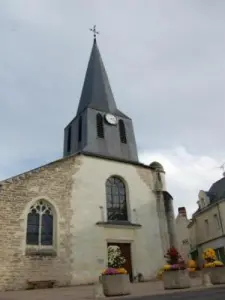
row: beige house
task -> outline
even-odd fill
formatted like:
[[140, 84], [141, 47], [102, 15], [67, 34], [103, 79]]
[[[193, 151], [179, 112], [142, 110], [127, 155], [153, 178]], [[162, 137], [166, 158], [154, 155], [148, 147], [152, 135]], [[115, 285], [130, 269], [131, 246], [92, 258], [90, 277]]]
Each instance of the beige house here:
[[12, 290], [26, 288], [28, 282], [55, 280], [58, 286], [93, 283], [97, 281], [101, 272], [108, 265], [107, 246], [114, 244], [118, 245], [126, 259], [125, 267], [132, 279], [140, 273], [147, 280], [154, 278], [164, 263], [164, 253], [175, 241], [175, 230], [173, 206], [173, 199], [167, 190], [165, 172], [162, 166], [156, 162], [146, 165], [139, 162], [132, 120], [117, 108], [104, 65], [98, 47], [96, 39], [94, 40], [76, 117], [65, 127], [64, 142], [64, 156], [58, 160], [0, 182], [0, 290]]
[[177, 247], [184, 260], [187, 262], [189, 258], [190, 250], [189, 232], [188, 225], [190, 222], [188, 218], [187, 217], [186, 208], [184, 207], [179, 207], [178, 210], [178, 214], [175, 220], [176, 227]]
[[214, 249], [216, 251], [217, 257], [225, 263], [225, 176], [212, 185], [208, 192], [200, 190], [198, 197], [199, 198], [198, 203], [199, 208], [193, 215], [191, 220], [188, 226], [189, 234], [189, 238], [191, 251], [191, 255], [193, 259], [198, 259], [199, 263], [203, 262], [202, 258], [202, 254], [203, 250], [209, 247]]

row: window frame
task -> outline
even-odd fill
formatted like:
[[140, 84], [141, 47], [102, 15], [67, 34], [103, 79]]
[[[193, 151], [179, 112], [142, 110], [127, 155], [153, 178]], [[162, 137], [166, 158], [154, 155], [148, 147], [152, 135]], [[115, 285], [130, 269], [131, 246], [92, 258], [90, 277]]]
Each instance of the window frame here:
[[106, 203], [107, 221], [114, 222], [120, 221], [125, 222], [129, 222], [128, 206], [127, 195], [127, 190], [125, 182], [119, 177], [117, 176], [112, 176], [107, 179], [105, 184], [106, 192]]
[[[32, 247], [45, 248], [43, 247], [50, 248], [48, 247], [53, 248], [55, 244], [56, 226], [56, 214], [54, 208], [51, 203], [44, 199], [39, 199], [29, 206], [29, 211], [27, 212], [26, 219], [26, 238], [25, 243], [28, 248]], [[37, 242], [31, 242], [31, 238], [32, 234], [31, 233], [29, 238], [29, 216], [33, 213], [34, 215], [36, 214], [39, 216], [38, 220], [38, 227]], [[43, 236], [46, 235], [47, 230], [43, 232], [43, 217], [44, 215], [53, 216], [49, 219], [51, 219], [51, 226], [52, 228], [50, 232], [50, 239], [48, 243], [43, 242]], [[34, 213], [35, 209], [37, 213]], [[37, 208], [40, 207], [40, 209]]]

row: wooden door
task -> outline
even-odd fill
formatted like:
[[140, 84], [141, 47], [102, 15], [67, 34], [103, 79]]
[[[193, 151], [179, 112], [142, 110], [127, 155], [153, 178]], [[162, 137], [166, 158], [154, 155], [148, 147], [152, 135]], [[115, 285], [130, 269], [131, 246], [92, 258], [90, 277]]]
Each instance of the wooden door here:
[[131, 250], [131, 244], [129, 243], [108, 243], [108, 246], [116, 246], [120, 247], [122, 254], [122, 256], [124, 256], [126, 260], [126, 261], [122, 267], [124, 267], [127, 271], [130, 277], [131, 283], [133, 280], [132, 267]]

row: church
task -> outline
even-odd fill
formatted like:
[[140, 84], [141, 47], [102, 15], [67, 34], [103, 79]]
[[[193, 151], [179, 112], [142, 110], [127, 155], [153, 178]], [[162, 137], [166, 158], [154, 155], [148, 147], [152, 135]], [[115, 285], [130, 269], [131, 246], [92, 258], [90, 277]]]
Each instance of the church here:
[[168, 248], [176, 243], [173, 203], [173, 198], [167, 190], [164, 169], [160, 163], [154, 161], [148, 165], [139, 162], [132, 119], [117, 107], [95, 36], [84, 80], [76, 116], [64, 129], [64, 142], [63, 157], [60, 159], [0, 182], [0, 239], [1, 243], [0, 254], [0, 290], [28, 289], [28, 283], [42, 281], [54, 281], [56, 286], [67, 286], [93, 283], [97, 281], [101, 272], [107, 265], [107, 246], [118, 245], [126, 259], [125, 267], [129, 273], [131, 282], [141, 275], [145, 281], [153, 279], [164, 263], [164, 255]]

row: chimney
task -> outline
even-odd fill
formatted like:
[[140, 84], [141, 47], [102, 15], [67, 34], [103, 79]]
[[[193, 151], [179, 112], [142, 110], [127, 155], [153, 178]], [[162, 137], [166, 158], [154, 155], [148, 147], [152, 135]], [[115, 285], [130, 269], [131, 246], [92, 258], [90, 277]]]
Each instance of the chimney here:
[[184, 207], [179, 207], [178, 210], [178, 215], [181, 216], [187, 217], [186, 208]]

